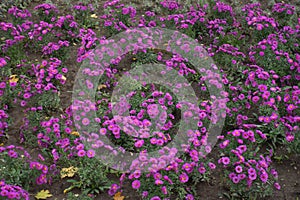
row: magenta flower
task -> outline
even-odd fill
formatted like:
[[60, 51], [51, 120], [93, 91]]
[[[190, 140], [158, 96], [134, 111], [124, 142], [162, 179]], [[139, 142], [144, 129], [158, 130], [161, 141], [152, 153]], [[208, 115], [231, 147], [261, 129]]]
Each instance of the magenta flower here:
[[237, 137], [240, 136], [240, 131], [238, 130], [234, 130], [233, 132], [232, 130], [232, 135]]
[[86, 152], [83, 150], [79, 150], [77, 154], [79, 157], [82, 157], [86, 155]]
[[122, 14], [125, 15], [129, 14], [130, 12], [129, 8], [122, 8]]
[[139, 148], [143, 146], [144, 142], [144, 140], [139, 140], [135, 142], [134, 146], [137, 148]]
[[297, 107], [295, 105], [291, 104], [290, 103], [287, 107], [287, 111], [292, 111]]
[[253, 98], [252, 96], [252, 100], [255, 104], [256, 103], [259, 101], [259, 97], [258, 96], [254, 96]]
[[224, 165], [228, 165], [230, 163], [230, 159], [228, 157], [224, 157], [222, 158], [222, 162]]
[[15, 199], [16, 197], [16, 192], [8, 192], [10, 193], [6, 196], [10, 199]]
[[155, 196], [150, 199], [151, 200], [161, 200], [161, 198], [157, 196]]
[[8, 155], [12, 158], [17, 158], [18, 157], [18, 153], [13, 150], [9, 150], [8, 153]]
[[240, 179], [239, 180], [238, 176], [236, 176], [232, 178], [232, 182], [236, 184], [239, 183]]
[[260, 178], [262, 182], [266, 183], [268, 179], [268, 174], [265, 172], [263, 172], [260, 176]]
[[184, 165], [183, 163], [182, 169], [188, 172], [189, 173], [193, 171], [193, 167], [190, 165], [192, 164], [186, 163]]
[[83, 118], [82, 120], [82, 124], [86, 126], [90, 123], [90, 120], [87, 118]]
[[99, 131], [99, 132], [101, 135], [105, 135], [107, 131], [106, 128], [101, 128]]
[[253, 168], [249, 168], [248, 170], [248, 174], [256, 174], [256, 170]]
[[276, 183], [275, 181], [274, 186], [277, 190], [280, 190], [281, 188], [280, 184], [277, 182]]
[[214, 163], [210, 162], [209, 161], [208, 165], [210, 168], [211, 169], [215, 169], [216, 167], [216, 165]]
[[148, 196], [148, 191], [143, 191], [142, 193], [142, 197], [145, 198]]
[[4, 197], [8, 195], [10, 193], [6, 190], [4, 189], [3, 188], [0, 194], [0, 195]]
[[155, 181], [155, 185], [162, 185], [163, 183], [163, 181], [159, 179], [158, 179], [156, 180]]
[[91, 149], [89, 150], [88, 150], [86, 154], [88, 156], [86, 157], [93, 158], [95, 155], [95, 151]]
[[182, 173], [179, 177], [180, 182], [184, 183], [188, 182], [189, 178], [187, 174], [186, 173]]
[[185, 198], [187, 200], [194, 200], [194, 196], [191, 194], [187, 194]]
[[76, 147], [77, 150], [80, 151], [78, 150], [83, 150], [84, 148], [84, 144], [78, 144]]
[[253, 181], [257, 178], [257, 174], [255, 173], [254, 174], [250, 174], [249, 173], [248, 178]]
[[117, 184], [112, 184], [110, 188], [111, 190], [116, 191], [121, 187]]
[[235, 167], [235, 170], [237, 173], [241, 173], [243, 170], [243, 168], [239, 165]]
[[162, 193], [166, 195], [168, 194], [167, 187], [165, 186], [164, 185], [161, 189]]
[[140, 181], [138, 180], [134, 180], [132, 183], [132, 188], [135, 189], [139, 189], [140, 187]]
[[198, 170], [200, 174], [204, 174], [206, 171], [205, 167], [199, 167]]
[[230, 141], [231, 140], [226, 140], [224, 141], [219, 145], [221, 149], [223, 149], [227, 147], [229, 145]]
[[286, 134], [286, 139], [288, 142], [292, 142], [294, 139], [294, 135], [290, 134]]
[[237, 175], [240, 180], [242, 180], [246, 178], [247, 176], [244, 174], [239, 174]]

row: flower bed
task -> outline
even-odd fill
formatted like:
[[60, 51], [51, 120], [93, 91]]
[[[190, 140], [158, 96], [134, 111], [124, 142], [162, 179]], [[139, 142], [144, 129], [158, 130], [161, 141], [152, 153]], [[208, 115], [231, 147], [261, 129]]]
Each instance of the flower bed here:
[[[228, 187], [233, 198], [254, 198], [271, 196], [273, 191], [281, 189], [278, 173], [272, 164], [278, 148], [283, 146], [290, 154], [299, 154], [300, 138], [299, 124], [300, 120], [299, 98], [300, 92], [300, 55], [299, 51], [300, 27], [299, 8], [290, 4], [276, 2], [270, 10], [263, 9], [260, 3], [245, 4], [235, 11], [230, 4], [219, 1], [187, 7], [176, 1], [162, 1], [152, 9], [143, 12], [131, 5], [115, 0], [105, 2], [104, 5], [79, 3], [61, 11], [55, 4], [40, 4], [29, 10], [14, 6], [8, 9], [5, 20], [0, 23], [1, 42], [0, 67], [0, 172], [0, 199], [29, 199], [29, 192], [38, 185], [51, 185], [62, 180], [71, 183], [64, 190], [69, 199], [93, 199], [98, 194], [107, 193], [115, 199], [123, 199], [124, 185], [129, 182], [134, 190], [144, 199], [197, 199], [196, 185], [203, 181], [209, 181], [216, 169], [222, 169], [222, 184]], [[82, 193], [79, 197], [71, 192], [78, 187]], [[14, 117], [22, 118], [22, 123], [16, 125]], [[48, 197], [46, 193], [39, 193], [36, 198]], [[73, 98], [68, 102], [62, 102], [64, 97]], [[11, 143], [11, 137], [18, 138], [18, 142]], [[14, 116], [12, 110], [19, 110], [19, 115]], [[114, 173], [118, 180], [110, 179]]]

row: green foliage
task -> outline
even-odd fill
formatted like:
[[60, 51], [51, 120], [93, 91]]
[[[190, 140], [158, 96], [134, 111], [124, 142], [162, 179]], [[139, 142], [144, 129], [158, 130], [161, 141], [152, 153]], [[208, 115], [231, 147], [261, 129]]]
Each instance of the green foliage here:
[[78, 167], [78, 170], [77, 175], [78, 175], [77, 179], [71, 179], [67, 181], [73, 184], [68, 188], [68, 190], [72, 190], [74, 188], [80, 188], [83, 192], [83, 194], [98, 194], [103, 191], [110, 188], [112, 182], [113, 181], [108, 178], [108, 172], [106, 166], [101, 163], [100, 160], [96, 159], [91, 159], [87, 157], [82, 157], [84, 158], [78, 158], [76, 163], [74, 163], [74, 166]]
[[[76, 20], [79, 24], [81, 26], [85, 28], [85, 29], [92, 28], [99, 28], [99, 20], [97, 15], [89, 8], [86, 8], [88, 9], [81, 11], [83, 10], [76, 10], [74, 11], [74, 15]], [[84, 4], [82, 5], [86, 5], [88, 4]]]
[[26, 190], [28, 190], [31, 184], [34, 183], [35, 179], [38, 175], [38, 171], [37, 170], [33, 170], [29, 168], [29, 164], [26, 157], [18, 152], [18, 157], [13, 159], [9, 156], [7, 151], [0, 153], [0, 169], [1, 179], [4, 179], [7, 184], [11, 184], [21, 186]]

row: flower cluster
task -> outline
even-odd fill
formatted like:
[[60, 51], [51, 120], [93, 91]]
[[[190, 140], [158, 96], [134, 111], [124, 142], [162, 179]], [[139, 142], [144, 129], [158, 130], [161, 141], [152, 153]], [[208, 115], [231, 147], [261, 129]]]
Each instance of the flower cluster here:
[[296, 9], [295, 6], [289, 4], [281, 3], [278, 3], [274, 4], [272, 11], [273, 12], [282, 13], [284, 12], [289, 15], [293, 15]]
[[5, 111], [6, 110], [2, 110], [1, 108], [0, 113], [0, 139], [3, 135], [4, 137], [5, 132], [8, 127], [8, 125], [7, 120], [9, 116], [8, 115]]
[[161, 1], [160, 3], [163, 7], [168, 9], [171, 10], [176, 10], [180, 8], [180, 4], [177, 2], [176, 1], [164, 0], [165, 1]]
[[31, 17], [31, 13], [27, 10], [22, 10], [14, 6], [15, 7], [13, 7], [8, 10], [8, 14], [10, 14], [16, 17], [17, 18], [25, 19]]
[[29, 197], [29, 193], [23, 189], [19, 186], [11, 185], [10, 184], [6, 184], [4, 180], [0, 181], [0, 196], [4, 198], [11, 199], [19, 199], [23, 198], [23, 199], [27, 200], [31, 199]]
[[274, 18], [266, 16], [261, 7], [260, 3], [256, 3], [248, 5], [247, 5], [241, 10], [247, 13], [246, 20], [248, 24], [249, 25], [253, 26], [259, 31], [263, 30], [265, 28], [272, 27], [276, 30], [277, 30], [278, 24], [275, 20]]
[[69, 45], [69, 41], [60, 41], [62, 40], [58, 41], [58, 43], [52, 43], [54, 42], [47, 43], [49, 44], [44, 47], [43, 48], [42, 50], [43, 54], [47, 54], [49, 55], [53, 53], [55, 51], [57, 51], [65, 46], [66, 47], [70, 46]]
[[41, 4], [35, 7], [34, 9], [36, 10], [40, 10], [44, 13], [42, 14], [48, 15], [53, 12], [54, 13], [58, 13], [58, 10], [56, 6], [55, 5], [44, 3], [46, 4]]

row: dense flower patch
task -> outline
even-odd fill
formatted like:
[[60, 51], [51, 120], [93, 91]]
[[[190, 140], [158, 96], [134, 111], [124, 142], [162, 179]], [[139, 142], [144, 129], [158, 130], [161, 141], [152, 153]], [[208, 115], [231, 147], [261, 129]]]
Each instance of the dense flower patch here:
[[[55, 5], [43, 4], [36, 6], [33, 12], [13, 6], [7, 11], [7, 20], [0, 22], [1, 43], [0, 66], [0, 199], [29, 199], [29, 190], [35, 185], [52, 184], [60, 178], [70, 177], [72, 185], [64, 191], [72, 198], [72, 189], [76, 187], [83, 191], [82, 198], [92, 198], [92, 194], [107, 192], [112, 196], [123, 190], [124, 181], [130, 181], [131, 185], [143, 198], [152, 200], [169, 199], [175, 196], [181, 199], [196, 199], [195, 185], [200, 181], [209, 181], [211, 172], [217, 168], [222, 168], [224, 172], [224, 184], [243, 198], [267, 197], [274, 189], [281, 190], [277, 171], [272, 166], [272, 160], [278, 146], [284, 146], [299, 154], [300, 138], [299, 124], [300, 120], [300, 55], [299, 51], [300, 33], [300, 19], [297, 15], [298, 8], [290, 4], [276, 3], [270, 11], [262, 9], [260, 3], [245, 4], [238, 13], [229, 4], [219, 1], [213, 2], [209, 5], [192, 5], [187, 12], [181, 13], [183, 5], [175, 1], [160, 1], [161, 14], [149, 10], [141, 14], [132, 5], [124, 5], [118, 0], [105, 2], [100, 12], [91, 4], [79, 3], [62, 13]], [[11, 134], [10, 127], [14, 121], [10, 115], [12, 109], [20, 109], [22, 124], [18, 127], [21, 146], [6, 144], [6, 138]], [[65, 108], [61, 104], [61, 93], [69, 80], [68, 76], [73, 69], [79, 72], [73, 91], [73, 99]], [[138, 67], [154, 63], [161, 67], [145, 70]], [[114, 172], [119, 178], [119, 182], [114, 182], [106, 176]], [[222, 130], [215, 137], [216, 145], [209, 139], [215, 130]], [[37, 155], [31, 155], [24, 149], [37, 149]], [[72, 173], [62, 176], [63, 169], [73, 169]], [[219, 152], [215, 159], [208, 156], [211, 151]], [[108, 167], [123, 169], [116, 172]], [[99, 28], [103, 34], [99, 36]], [[194, 93], [196, 98], [190, 97]]]

